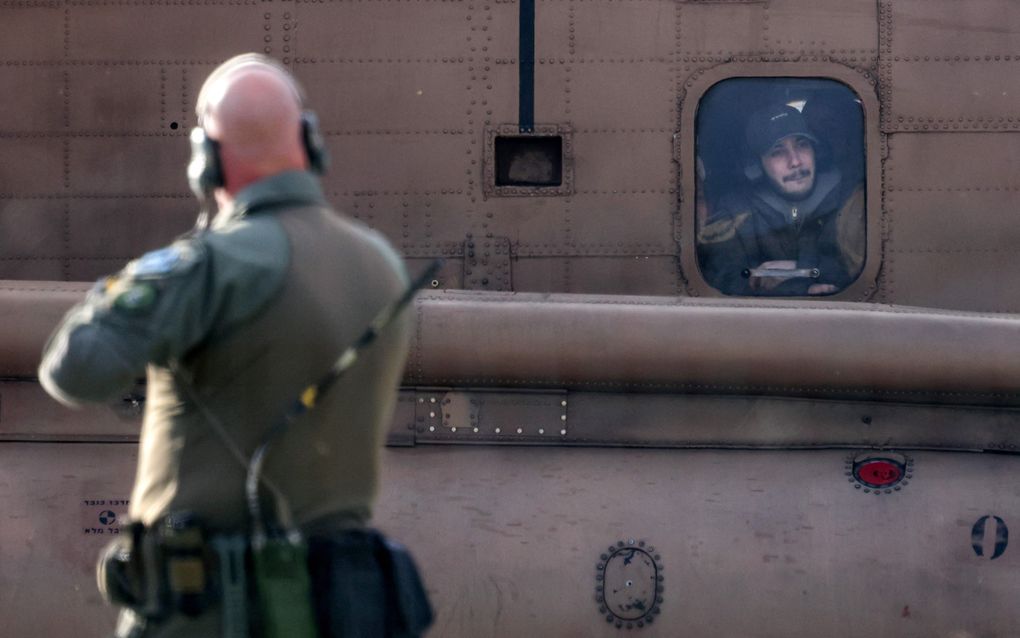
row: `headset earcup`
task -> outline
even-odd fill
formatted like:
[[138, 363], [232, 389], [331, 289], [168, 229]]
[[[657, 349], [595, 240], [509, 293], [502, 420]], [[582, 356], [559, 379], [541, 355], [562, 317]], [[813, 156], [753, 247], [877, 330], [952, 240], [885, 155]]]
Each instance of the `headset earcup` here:
[[760, 161], [754, 160], [745, 164], [744, 169], [744, 174], [747, 179], [752, 182], [761, 179], [764, 175], [764, 174]]
[[301, 116], [301, 130], [302, 140], [311, 170], [320, 175], [325, 173], [329, 166], [329, 155], [319, 126], [318, 119], [314, 112], [305, 110]]
[[188, 174], [189, 186], [198, 199], [206, 199], [210, 197], [215, 189], [224, 185], [224, 181], [219, 154], [218, 143], [207, 137], [204, 131], [200, 126], [191, 130], [190, 138], [192, 154], [188, 167]]

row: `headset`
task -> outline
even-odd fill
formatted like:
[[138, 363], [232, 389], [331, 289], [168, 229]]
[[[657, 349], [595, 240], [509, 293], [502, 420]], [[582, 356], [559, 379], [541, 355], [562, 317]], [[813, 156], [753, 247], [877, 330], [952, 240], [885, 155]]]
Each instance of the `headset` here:
[[[222, 187], [225, 183], [220, 159], [219, 142], [208, 137], [202, 127], [196, 127], [191, 130], [190, 139], [192, 155], [188, 167], [188, 178], [191, 189], [200, 200], [207, 200], [216, 188]], [[307, 110], [301, 113], [301, 138], [311, 171], [319, 175], [324, 174], [329, 167], [329, 155], [318, 123], [318, 119], [314, 112]]]
[[[220, 78], [242, 66], [260, 66], [280, 73], [290, 85], [298, 104], [304, 104], [305, 96], [299, 84], [278, 61], [260, 54], [242, 54], [225, 62], [210, 75], [199, 94], [197, 112], [200, 125], [191, 130], [190, 139], [192, 155], [187, 169], [189, 186], [204, 206], [215, 190], [225, 184], [218, 142], [208, 137], [202, 125], [206, 101], [206, 91]], [[303, 110], [300, 117], [300, 132], [301, 140], [311, 170], [321, 176], [329, 168], [329, 157], [317, 117], [313, 111]]]

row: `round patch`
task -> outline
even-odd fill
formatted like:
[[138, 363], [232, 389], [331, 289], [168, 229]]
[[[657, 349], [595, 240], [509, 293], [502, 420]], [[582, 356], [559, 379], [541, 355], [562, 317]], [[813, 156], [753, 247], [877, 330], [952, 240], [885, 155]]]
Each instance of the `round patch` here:
[[157, 296], [155, 287], [151, 284], [142, 282], [144, 283], [136, 283], [119, 294], [114, 301], [114, 305], [117, 309], [134, 314], [146, 312], [151, 309], [155, 302]]
[[596, 577], [596, 601], [607, 623], [614, 624], [619, 628], [640, 628], [652, 623], [660, 612], [660, 606], [663, 601], [664, 581], [660, 559], [653, 547], [647, 546], [645, 542], [629, 539], [618, 543], [600, 556]]
[[168, 274], [185, 262], [185, 256], [177, 245], [172, 245], [143, 255], [130, 265], [129, 272], [136, 277], [148, 277]]

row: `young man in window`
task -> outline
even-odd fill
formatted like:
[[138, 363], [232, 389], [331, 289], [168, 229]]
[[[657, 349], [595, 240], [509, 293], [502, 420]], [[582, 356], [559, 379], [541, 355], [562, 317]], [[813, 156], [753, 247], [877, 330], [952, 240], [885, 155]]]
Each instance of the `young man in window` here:
[[821, 143], [798, 109], [786, 104], [775, 104], [751, 114], [746, 127], [746, 141], [749, 154], [744, 187], [722, 196], [698, 234], [700, 264], [707, 282], [725, 294], [785, 296], [828, 295], [841, 291], [857, 277], [864, 263], [864, 185], [846, 180], [840, 170], [820, 157]]

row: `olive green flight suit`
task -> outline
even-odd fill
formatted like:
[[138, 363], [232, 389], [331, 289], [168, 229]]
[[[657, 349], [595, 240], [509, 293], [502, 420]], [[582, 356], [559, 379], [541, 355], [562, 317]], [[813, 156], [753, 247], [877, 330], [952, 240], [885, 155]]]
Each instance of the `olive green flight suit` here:
[[[400, 259], [380, 235], [339, 216], [326, 205], [317, 180], [310, 173], [294, 171], [272, 176], [239, 192], [232, 209], [220, 212], [209, 231], [187, 237], [128, 264], [120, 273], [98, 283], [83, 302], [71, 309], [46, 346], [39, 379], [51, 394], [65, 403], [115, 400], [146, 370], [147, 394], [136, 478], [129, 511], [132, 519], [150, 525], [173, 511], [192, 511], [212, 531], [244, 531], [249, 524], [244, 497], [245, 470], [179, 382], [185, 377], [205, 407], [217, 417], [244, 455], [249, 457], [290, 402], [328, 370], [340, 352], [357, 338], [381, 308], [401, 295], [408, 281]], [[404, 315], [387, 328], [339, 383], [272, 445], [262, 476], [284, 495], [297, 525], [321, 533], [366, 524], [376, 490], [380, 449], [392, 412], [408, 345], [408, 319]], [[220, 631], [215, 611], [195, 621], [177, 618], [150, 635], [214, 636]], [[275, 512], [273, 499], [263, 490], [264, 511]]]

